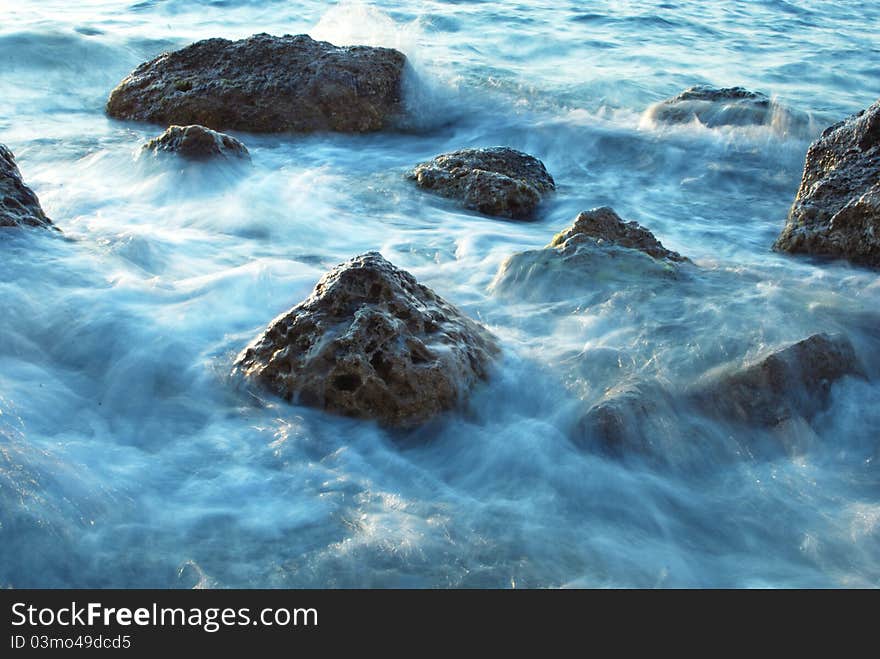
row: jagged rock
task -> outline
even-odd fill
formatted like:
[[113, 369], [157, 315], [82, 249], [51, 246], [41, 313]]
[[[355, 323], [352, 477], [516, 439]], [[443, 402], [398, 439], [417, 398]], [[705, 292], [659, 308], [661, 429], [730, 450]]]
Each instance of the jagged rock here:
[[51, 221], [45, 214], [36, 195], [23, 181], [12, 152], [5, 146], [0, 143], [0, 226], [13, 227], [29, 226], [55, 228]]
[[458, 200], [466, 208], [490, 215], [521, 219], [531, 218], [544, 194], [555, 189], [555, 183], [541, 161], [534, 157], [508, 147], [494, 147], [478, 149], [465, 149], [437, 156], [432, 160], [418, 165], [408, 175], [420, 187], [446, 197]]
[[663, 457], [664, 452], [676, 451], [683, 454], [687, 449], [680, 444], [697, 435], [694, 427], [687, 427], [695, 410], [709, 417], [737, 424], [744, 424], [765, 431], [789, 447], [797, 446], [805, 436], [812, 434], [809, 423], [817, 413], [828, 408], [831, 384], [846, 376], [862, 376], [862, 371], [851, 342], [841, 335], [817, 334], [779, 350], [743, 368], [713, 373], [689, 389], [677, 395], [656, 382], [628, 383], [612, 389], [578, 421], [572, 440], [581, 447], [598, 446], [601, 450], [616, 455], [639, 453]]
[[344, 415], [380, 421], [389, 426], [412, 427], [458, 404], [476, 381], [486, 378], [491, 359], [498, 350], [494, 337], [485, 329], [377, 253], [371, 251], [338, 266], [322, 277], [308, 298], [274, 320], [265, 332], [246, 348], [236, 360], [235, 371], [259, 383], [288, 400]]
[[546, 248], [514, 254], [503, 263], [491, 286], [493, 292], [503, 295], [518, 293], [531, 300], [560, 300], [571, 296], [573, 291], [593, 290], [608, 281], [623, 282], [630, 278], [642, 285], [650, 277], [676, 277], [678, 265], [689, 260], [676, 252], [667, 249], [646, 229], [635, 222], [624, 222], [611, 208], [604, 207], [581, 213], [576, 217], [572, 226], [555, 236]]
[[388, 128], [401, 112], [402, 78], [406, 57], [394, 49], [360, 46], [337, 47], [329, 43], [316, 41], [306, 35], [276, 37], [264, 33], [234, 42], [218, 38], [203, 40], [177, 51], [165, 53], [139, 66], [111, 92], [107, 105], [108, 114], [114, 117], [162, 124], [201, 125], [217, 130], [227, 129], [257, 132], [303, 132], [320, 131], [365, 132]]
[[855, 263], [876, 268], [880, 266], [880, 100], [872, 106], [825, 130], [819, 139], [812, 143], [807, 153], [802, 181], [784, 229], [774, 245], [775, 249], [788, 252], [813, 254], [847, 259]]
[[690, 88], [673, 97], [654, 105], [649, 111], [650, 117], [659, 122], [674, 124], [691, 123], [695, 118], [707, 127], [753, 125], [769, 124], [773, 117], [774, 107], [770, 100], [765, 94], [750, 91], [741, 87], [721, 88], [699, 85]]
[[860, 375], [861, 371], [853, 346], [847, 338], [841, 335], [816, 334], [778, 351], [734, 373], [720, 375], [699, 387], [693, 394], [693, 398], [703, 410], [714, 415], [757, 426], [772, 427], [794, 417], [802, 417], [808, 420], [817, 412], [828, 407], [831, 384], [847, 375]]
[[244, 159], [249, 159], [249, 153], [246, 147], [238, 140], [228, 135], [198, 125], [184, 126], [172, 125], [161, 135], [151, 140], [145, 145], [142, 150], [156, 152], [172, 152], [189, 159], [198, 160], [204, 160], [216, 157], [224, 157]]

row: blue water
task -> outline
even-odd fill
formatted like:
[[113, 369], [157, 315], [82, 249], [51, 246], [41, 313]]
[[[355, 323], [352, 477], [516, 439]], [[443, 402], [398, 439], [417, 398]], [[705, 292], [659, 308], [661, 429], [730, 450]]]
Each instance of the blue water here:
[[[807, 147], [822, 129], [880, 98], [880, 2], [418, 2], [356, 3], [160, 0], [139, 2], [0, 1], [0, 135], [66, 240], [37, 230], [0, 232], [0, 585], [19, 587], [292, 587], [837, 586], [878, 587], [880, 577], [880, 281], [873, 271], [770, 252], [797, 189]], [[374, 248], [486, 325], [499, 337], [504, 352], [490, 382], [475, 391], [467, 406], [423, 428], [421, 441], [400, 447], [381, 427], [275, 401], [259, 408], [227, 378], [234, 355], [274, 317], [303, 298], [328, 267]], [[161, 129], [107, 119], [102, 108], [109, 92], [137, 63], [204, 37], [241, 38], [260, 31], [397, 47], [411, 59], [409, 132], [363, 136], [239, 136], [251, 151], [254, 166], [246, 170], [137, 157], [139, 146]], [[801, 450], [749, 453], [753, 431], [689, 418], [666, 462], [615, 460], [575, 448], [567, 438], [579, 415], [609, 388], [628, 379], [648, 379], [676, 392], [715, 367], [735, 367], [771, 349], [820, 331], [842, 331], [852, 340], [871, 379], [835, 383], [830, 408], [801, 430]], [[510, 253], [543, 246], [580, 211], [602, 205], [639, 222], [698, 265], [694, 275], [676, 287], [625, 279], [599, 283], [553, 304], [496, 295], [490, 283]], [[410, 166], [445, 150], [500, 143], [543, 159], [560, 188], [534, 223], [512, 223], [475, 215], [415, 189], [402, 176]], [[781, 120], [751, 127], [662, 126], [651, 120], [650, 105], [697, 83], [744, 86], [771, 95]]]

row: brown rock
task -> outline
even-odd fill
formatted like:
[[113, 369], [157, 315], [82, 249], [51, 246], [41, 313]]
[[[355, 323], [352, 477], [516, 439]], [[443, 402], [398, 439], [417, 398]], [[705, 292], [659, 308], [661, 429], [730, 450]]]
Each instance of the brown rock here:
[[802, 181], [785, 227], [774, 245], [775, 249], [788, 252], [813, 254], [848, 259], [854, 263], [880, 268], [880, 100], [865, 110], [825, 130], [820, 138], [810, 146], [806, 158]]
[[408, 175], [421, 187], [445, 197], [456, 199], [466, 208], [490, 215], [521, 219], [531, 218], [544, 194], [555, 189], [555, 183], [541, 161], [534, 157], [507, 147], [494, 147], [479, 149], [466, 149], [440, 155], [429, 161], [419, 165]]
[[343, 415], [378, 420], [388, 426], [411, 427], [459, 404], [474, 383], [486, 377], [490, 361], [498, 350], [494, 337], [485, 329], [377, 253], [371, 251], [338, 266], [323, 276], [307, 299], [273, 321], [265, 332], [246, 348], [236, 360], [235, 370], [288, 400], [320, 408]]
[[401, 83], [406, 57], [397, 50], [362, 46], [336, 47], [329, 43], [316, 41], [305, 35], [275, 37], [265, 33], [235, 42], [219, 38], [203, 40], [177, 51], [163, 54], [137, 68], [113, 90], [107, 104], [107, 112], [112, 117], [170, 125], [201, 125], [217, 130], [227, 129], [257, 132], [305, 132], [320, 131], [365, 132], [388, 128], [401, 112]]
[[151, 140], [142, 149], [156, 153], [163, 152], [169, 152], [176, 153], [185, 158], [195, 160], [205, 160], [217, 157], [224, 157], [244, 159], [250, 158], [247, 148], [238, 140], [228, 135], [198, 125], [184, 126], [172, 125], [161, 135]]
[[674, 97], [665, 100], [652, 107], [650, 111], [651, 117], [656, 121], [675, 124], [688, 123], [696, 119], [708, 127], [747, 125], [760, 125], [770, 123], [773, 117], [774, 107], [770, 100], [765, 94], [748, 90], [742, 87], [716, 88], [709, 86], [699, 85], [687, 89]]

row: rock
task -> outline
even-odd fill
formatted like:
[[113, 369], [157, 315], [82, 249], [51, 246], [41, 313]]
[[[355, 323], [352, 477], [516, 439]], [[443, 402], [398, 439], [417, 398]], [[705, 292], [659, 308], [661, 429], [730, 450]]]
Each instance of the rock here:
[[218, 38], [203, 40], [177, 51], [163, 54], [139, 66], [111, 92], [106, 110], [111, 117], [171, 125], [201, 125], [217, 130], [229, 129], [256, 132], [305, 132], [320, 131], [365, 132], [388, 128], [402, 111], [401, 98], [405, 55], [393, 49], [361, 46], [337, 47], [329, 43], [316, 41], [306, 35], [276, 37], [264, 33], [234, 42]]
[[228, 135], [198, 125], [184, 126], [171, 125], [162, 135], [151, 140], [142, 149], [156, 153], [163, 152], [171, 152], [176, 153], [185, 158], [196, 160], [204, 160], [219, 157], [246, 159], [250, 158], [247, 148], [238, 140]]
[[580, 213], [576, 218], [572, 226], [555, 236], [546, 248], [514, 254], [503, 263], [491, 286], [493, 292], [503, 295], [515, 293], [531, 300], [561, 300], [586, 291], [597, 291], [610, 281], [616, 284], [615, 288], [629, 279], [642, 286], [652, 277], [668, 278], [678, 276], [678, 265], [690, 261], [676, 252], [667, 249], [646, 229], [635, 222], [624, 222], [611, 208], [603, 207]]
[[12, 152], [5, 146], [0, 143], [0, 226], [11, 227], [29, 226], [55, 228], [51, 221], [45, 214], [36, 195], [23, 181]]
[[[851, 343], [841, 335], [817, 334], [773, 353], [743, 368], [712, 374], [679, 395], [655, 382], [627, 383], [609, 390], [601, 400], [588, 409], [576, 425], [572, 437], [575, 444], [618, 456], [633, 454], [649, 455], [667, 462], [680, 462], [683, 456], [699, 457], [699, 447], [689, 445], [707, 441], [694, 412], [729, 423], [746, 425], [761, 432], [786, 448], [798, 452], [815, 436], [808, 423], [830, 403], [830, 386], [845, 376], [861, 376], [862, 372]], [[717, 429], [717, 421], [709, 427]]]
[[691, 123], [695, 118], [708, 127], [754, 125], [768, 124], [772, 121], [774, 108], [769, 98], [764, 94], [747, 90], [741, 87], [721, 88], [700, 85], [692, 87], [671, 98], [665, 100], [653, 106], [649, 111], [649, 116], [654, 120], [662, 123], [675, 124]]
[[599, 245], [608, 244], [643, 252], [655, 259], [676, 262], [683, 262], [689, 260], [676, 252], [664, 248], [661, 242], [657, 240], [651, 232], [634, 221], [624, 222], [614, 210], [608, 207], [603, 207], [579, 213], [572, 226], [555, 236], [547, 247], [559, 247], [563, 253], [576, 251], [577, 247], [584, 244]]
[[774, 245], [775, 249], [792, 253], [802, 253], [849, 259], [853, 263], [880, 268], [880, 99], [867, 109], [825, 130], [819, 139], [811, 144], [807, 153], [802, 181], [784, 229]]
[[308, 298], [274, 320], [265, 332], [246, 348], [236, 360], [235, 371], [259, 383], [288, 400], [348, 416], [377, 420], [388, 426], [413, 427], [458, 404], [476, 381], [486, 378], [491, 359], [498, 351], [494, 337], [485, 329], [377, 253], [371, 251], [338, 266], [322, 277]]
[[432, 160], [418, 165], [409, 175], [420, 187], [445, 197], [456, 199], [466, 208], [489, 215], [520, 219], [531, 218], [545, 193], [555, 190], [555, 183], [541, 161], [534, 157], [507, 147], [494, 147], [479, 149], [465, 149], [437, 156]]
[[747, 424], [771, 428], [793, 418], [800, 417], [809, 420], [818, 412], [826, 408], [830, 401], [830, 388], [833, 383], [847, 375], [860, 376], [862, 372], [853, 347], [849, 340], [841, 335], [817, 334], [775, 352], [738, 371], [713, 378], [693, 391], [692, 398], [703, 410], [711, 414]]

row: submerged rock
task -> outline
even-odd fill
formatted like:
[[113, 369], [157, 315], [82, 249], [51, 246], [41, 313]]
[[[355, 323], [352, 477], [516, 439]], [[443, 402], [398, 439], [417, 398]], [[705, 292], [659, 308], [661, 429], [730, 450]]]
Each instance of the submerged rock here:
[[645, 228], [635, 222], [625, 222], [611, 208], [603, 207], [580, 213], [569, 228], [556, 235], [545, 248], [514, 254], [502, 264], [491, 287], [494, 292], [505, 295], [515, 292], [533, 300], [563, 300], [574, 292], [594, 289], [609, 281], [621, 282], [631, 277], [634, 282], [643, 284], [646, 277], [676, 277], [678, 264], [690, 261], [676, 252], [667, 249]]
[[0, 226], [13, 227], [29, 226], [55, 228], [51, 221], [45, 214], [36, 195], [23, 181], [12, 152], [5, 146], [0, 143]]
[[142, 149], [156, 153], [163, 152], [169, 152], [176, 153], [185, 158], [196, 160], [204, 160], [219, 157], [249, 159], [249, 153], [246, 147], [238, 140], [228, 135], [198, 125], [184, 126], [172, 125], [161, 135], [151, 140]]
[[274, 320], [265, 332], [246, 348], [236, 360], [235, 370], [288, 400], [353, 417], [375, 419], [389, 426], [411, 427], [457, 405], [476, 381], [486, 378], [491, 359], [498, 350], [494, 337], [483, 327], [373, 251], [339, 265], [322, 277], [308, 298]]
[[791, 418], [800, 417], [809, 420], [818, 412], [826, 408], [830, 401], [830, 389], [832, 384], [847, 375], [861, 375], [861, 371], [852, 343], [842, 335], [817, 334], [775, 352], [736, 372], [717, 376], [699, 387], [691, 396], [701, 408], [710, 414], [757, 426], [773, 427]]
[[844, 258], [856, 263], [876, 268], [880, 266], [880, 100], [872, 106], [825, 130], [819, 139], [812, 143], [807, 153], [801, 185], [789, 213], [786, 225], [774, 246], [776, 250]]
[[165, 53], [139, 66], [111, 92], [106, 110], [111, 117], [172, 125], [198, 124], [217, 130], [228, 129], [257, 132], [303, 132], [320, 131], [365, 132], [388, 128], [401, 112], [401, 84], [406, 57], [394, 49], [360, 46], [337, 47], [329, 43], [316, 41], [306, 35], [276, 37], [265, 33], [235, 42], [218, 38], [203, 40], [177, 51]]
[[676, 124], [689, 123], [696, 119], [707, 127], [753, 125], [769, 124], [773, 116], [773, 105], [768, 97], [763, 93], [750, 91], [741, 87], [719, 88], [700, 85], [690, 88], [673, 97], [654, 105], [649, 111], [650, 116], [657, 122]]
[[657, 383], [630, 383], [611, 390], [585, 413], [576, 426], [572, 440], [581, 447], [596, 447], [614, 455], [636, 453], [668, 458], [670, 452], [685, 453], [694, 449], [681, 444], [696, 441], [698, 423], [694, 421], [693, 412], [730, 423], [747, 425], [761, 431], [790, 447], [802, 444], [803, 438], [813, 434], [809, 423], [817, 413], [828, 408], [832, 384], [846, 376], [861, 376], [862, 372], [851, 342], [841, 335], [818, 334], [779, 350], [743, 368], [711, 375], [688, 390], [677, 395]]
[[465, 149], [437, 156], [432, 160], [418, 165], [408, 176], [420, 187], [446, 197], [458, 200], [466, 208], [490, 215], [521, 219], [531, 218], [545, 193], [555, 190], [555, 183], [542, 162], [535, 157], [507, 147]]

